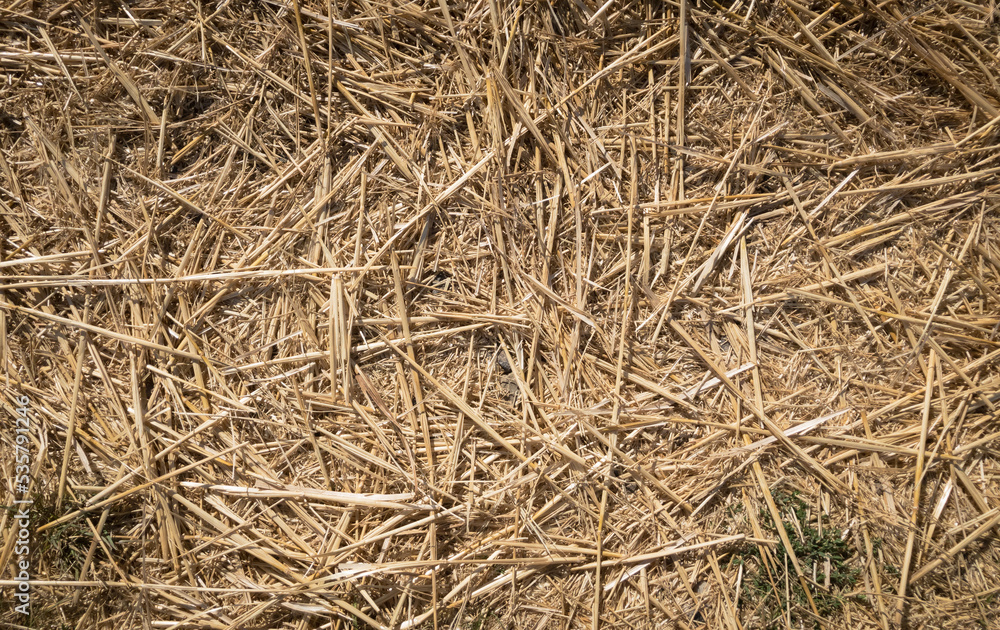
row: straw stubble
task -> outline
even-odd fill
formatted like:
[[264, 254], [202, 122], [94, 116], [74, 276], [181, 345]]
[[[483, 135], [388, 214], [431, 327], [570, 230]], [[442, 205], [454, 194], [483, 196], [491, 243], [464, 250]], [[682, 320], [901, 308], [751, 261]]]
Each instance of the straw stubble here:
[[[42, 628], [583, 628], [990, 627], [999, 613], [997, 442], [1000, 437], [1000, 257], [998, 191], [1000, 21], [992, 4], [947, 0], [926, 4], [776, 0], [617, 2], [140, 2], [95, 7], [39, 0], [0, 7], [0, 377], [9, 418], [23, 395], [32, 401], [32, 618], [0, 605], [0, 621]], [[3, 512], [0, 566], [14, 566], [15, 521]]]

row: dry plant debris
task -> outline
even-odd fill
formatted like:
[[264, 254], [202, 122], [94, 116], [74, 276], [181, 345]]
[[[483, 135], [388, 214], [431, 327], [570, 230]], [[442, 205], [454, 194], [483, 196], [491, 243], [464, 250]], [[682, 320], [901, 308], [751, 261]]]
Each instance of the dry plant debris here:
[[[94, 2], [7, 0], [0, 9], [0, 371], [5, 419], [26, 395], [32, 409], [33, 604], [28, 622], [12, 609], [13, 512], [0, 513], [1, 618], [9, 627], [189, 629], [432, 628], [996, 628], [1000, 602], [1000, 417], [1000, 17], [995, 0], [698, 0], [648, 1], [263, 0]], [[4, 506], [14, 494], [13, 423], [2, 427]]]

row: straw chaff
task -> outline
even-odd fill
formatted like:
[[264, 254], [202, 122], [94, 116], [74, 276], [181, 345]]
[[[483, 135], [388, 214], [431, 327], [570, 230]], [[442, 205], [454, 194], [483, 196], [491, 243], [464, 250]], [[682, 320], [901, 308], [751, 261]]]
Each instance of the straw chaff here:
[[[994, 1], [670, 0], [666, 2], [247, 1], [93, 3], [17, 0], [0, 7], [0, 333], [4, 504], [31, 499], [31, 616], [15, 611], [17, 510], [0, 513], [1, 622], [39, 628], [748, 628], [992, 628], [1000, 611], [1000, 485], [1000, 211], [1000, 18]], [[18, 436], [29, 435], [30, 488], [16, 484]], [[16, 432], [23, 396], [30, 400], [30, 432]]]

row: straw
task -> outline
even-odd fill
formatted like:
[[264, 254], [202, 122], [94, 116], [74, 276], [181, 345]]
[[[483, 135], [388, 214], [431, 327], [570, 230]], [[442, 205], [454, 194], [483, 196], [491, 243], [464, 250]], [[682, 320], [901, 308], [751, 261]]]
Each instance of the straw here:
[[[999, 614], [1000, 440], [1000, 17], [992, 1], [671, 0], [667, 2], [445, 0], [65, 3], [57, 0], [10, 0], [0, 7], [0, 437], [5, 482], [0, 493], [0, 624], [35, 628], [516, 629], [702, 628], [991, 628]], [[31, 614], [14, 610], [21, 556], [30, 561]], [[20, 548], [17, 500], [30, 500], [30, 554]], [[19, 455], [29, 453], [29, 487], [17, 483]]]

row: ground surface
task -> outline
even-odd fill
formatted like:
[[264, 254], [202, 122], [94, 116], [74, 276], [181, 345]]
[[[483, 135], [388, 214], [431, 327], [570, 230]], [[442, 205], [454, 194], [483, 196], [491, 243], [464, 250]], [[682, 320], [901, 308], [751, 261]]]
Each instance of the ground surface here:
[[[650, 2], [352, 1], [70, 2], [18, 0], [0, 9], [0, 376], [3, 382], [3, 504], [32, 499], [29, 552], [17, 544], [16, 510], [0, 513], [1, 621], [11, 628], [341, 628], [997, 628], [1000, 423], [1000, 212], [1000, 28], [993, 0]], [[31, 564], [31, 616], [15, 611], [15, 561]], [[30, 480], [20, 484], [17, 458], [28, 452]], [[17, 408], [27, 408], [28, 432], [18, 433]]]

